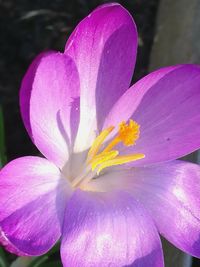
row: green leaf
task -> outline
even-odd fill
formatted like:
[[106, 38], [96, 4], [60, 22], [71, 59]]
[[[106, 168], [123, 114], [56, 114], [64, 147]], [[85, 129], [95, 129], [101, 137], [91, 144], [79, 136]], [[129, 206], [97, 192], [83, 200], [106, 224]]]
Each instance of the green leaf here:
[[0, 247], [0, 267], [8, 267], [9, 266], [4, 252], [3, 248]]
[[[45, 267], [43, 266], [49, 267], [53, 266], [54, 267], [62, 267], [62, 265], [60, 261], [49, 262], [50, 260], [50, 256], [51, 256], [56, 253], [58, 253], [60, 244], [58, 242], [47, 254], [37, 257], [19, 257], [9, 266], [12, 267]], [[0, 267], [9, 267], [7, 266], [1, 266], [0, 264]]]
[[46, 255], [50, 256], [60, 251], [60, 242], [57, 242], [54, 246]]
[[5, 141], [4, 128], [3, 115], [1, 107], [0, 108], [0, 167], [4, 165], [6, 162]]
[[29, 266], [29, 264], [32, 260], [32, 258], [30, 257], [19, 257], [9, 266], [12, 267], [25, 267]]
[[54, 261], [52, 262], [43, 264], [39, 267], [62, 267], [63, 266], [60, 261]]
[[48, 260], [48, 256], [47, 255], [43, 255], [45, 256], [37, 257], [34, 259], [33, 260], [28, 266], [29, 267], [41, 267], [43, 263], [47, 261]]

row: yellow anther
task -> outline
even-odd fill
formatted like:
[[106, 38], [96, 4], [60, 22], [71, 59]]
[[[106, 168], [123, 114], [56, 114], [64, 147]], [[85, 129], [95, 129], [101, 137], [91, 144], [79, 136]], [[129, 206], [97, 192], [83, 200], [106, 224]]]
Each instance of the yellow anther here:
[[117, 150], [113, 150], [108, 152], [103, 152], [96, 156], [95, 156], [93, 160], [91, 160], [92, 171], [99, 165], [107, 161], [115, 158], [119, 153]]
[[88, 153], [87, 160], [87, 162], [91, 160], [91, 159], [95, 157], [99, 150], [102, 144], [106, 138], [112, 131], [114, 128], [115, 127], [111, 126], [101, 132], [99, 136], [97, 136], [97, 137], [93, 143]]
[[139, 154], [131, 154], [122, 156], [118, 156], [113, 159], [108, 160], [104, 162], [98, 167], [97, 174], [98, 174], [104, 169], [108, 167], [119, 165], [120, 165], [131, 162], [141, 159], [145, 157], [145, 155], [141, 153], [137, 153]]

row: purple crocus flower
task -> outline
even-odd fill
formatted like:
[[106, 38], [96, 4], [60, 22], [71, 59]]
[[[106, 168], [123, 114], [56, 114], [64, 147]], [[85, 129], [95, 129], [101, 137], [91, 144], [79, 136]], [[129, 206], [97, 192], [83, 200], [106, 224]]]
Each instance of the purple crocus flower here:
[[38, 56], [29, 68], [22, 82], [20, 94], [20, 102], [22, 117], [26, 128], [33, 142], [46, 158], [30, 156], [19, 158], [7, 164], [0, 172], [0, 241], [10, 251], [19, 255], [34, 256], [44, 254], [61, 238], [61, 256], [63, 265], [68, 267], [83, 266], [109, 266], [160, 267], [164, 266], [162, 250], [159, 233], [180, 249], [196, 257], [200, 257], [200, 166], [176, 159], [200, 148], [200, 67], [195, 65], [180, 65], [162, 68], [146, 76], [128, 89], [135, 63], [137, 44], [137, 33], [135, 24], [129, 13], [121, 5], [113, 3], [101, 6], [95, 10], [79, 24], [68, 40], [64, 53], [54, 52], [44, 53]]

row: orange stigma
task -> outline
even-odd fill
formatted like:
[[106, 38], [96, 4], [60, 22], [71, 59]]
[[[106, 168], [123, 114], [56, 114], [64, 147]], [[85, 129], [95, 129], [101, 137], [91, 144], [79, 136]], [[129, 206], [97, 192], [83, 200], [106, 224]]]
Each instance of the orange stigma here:
[[139, 137], [140, 132], [139, 131], [140, 126], [134, 121], [130, 119], [129, 124], [126, 124], [124, 121], [119, 124], [119, 131], [118, 135], [121, 141], [122, 141], [125, 146], [130, 146], [135, 144], [135, 142]]

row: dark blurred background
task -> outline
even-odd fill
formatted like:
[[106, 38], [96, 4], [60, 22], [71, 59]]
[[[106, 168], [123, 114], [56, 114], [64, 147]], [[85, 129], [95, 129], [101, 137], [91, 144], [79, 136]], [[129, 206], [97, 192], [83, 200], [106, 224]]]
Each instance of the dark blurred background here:
[[[22, 123], [19, 111], [18, 95], [21, 81], [24, 74], [27, 68], [35, 56], [42, 51], [51, 49], [63, 51], [66, 40], [78, 22], [97, 6], [103, 3], [113, 2], [114, 1], [91, 0], [37, 0], [33, 1], [29, 0], [0, 0], [0, 102], [3, 108], [5, 124], [7, 156], [9, 160], [26, 155], [36, 155], [38, 152], [31, 142]], [[139, 38], [139, 45], [137, 63], [133, 81], [137, 80], [146, 74], [148, 70], [150, 55], [155, 33], [155, 25], [157, 12], [159, 4], [159, 0], [134, 0], [130, 1], [117, 1], [127, 8], [134, 17], [138, 28]], [[199, 261], [195, 260], [193, 266], [200, 266]]]

